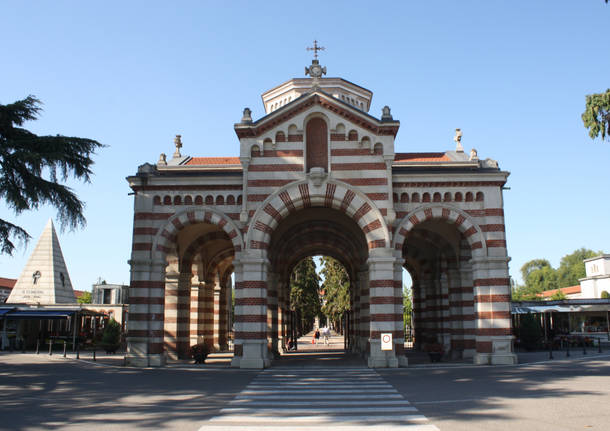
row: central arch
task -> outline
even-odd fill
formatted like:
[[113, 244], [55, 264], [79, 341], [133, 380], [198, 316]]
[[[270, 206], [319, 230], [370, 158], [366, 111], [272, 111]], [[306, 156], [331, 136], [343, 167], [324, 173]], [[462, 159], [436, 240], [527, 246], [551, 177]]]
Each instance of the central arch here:
[[[269, 351], [276, 351], [280, 348], [282, 313], [286, 310], [287, 288], [291, 268], [303, 257], [321, 254], [336, 258], [348, 271], [354, 288], [351, 294], [353, 309], [351, 318], [350, 348], [368, 358], [369, 366], [377, 367], [398, 366], [397, 355], [402, 354], [402, 304], [400, 273], [395, 267], [397, 261], [390, 246], [390, 235], [382, 213], [366, 195], [337, 180], [321, 180], [316, 177], [290, 183], [267, 198], [253, 216], [246, 236], [244, 253], [236, 261], [236, 268], [235, 351], [234, 366], [259, 368], [270, 365]], [[394, 332], [396, 348], [390, 352], [381, 352], [380, 335], [387, 332]]]

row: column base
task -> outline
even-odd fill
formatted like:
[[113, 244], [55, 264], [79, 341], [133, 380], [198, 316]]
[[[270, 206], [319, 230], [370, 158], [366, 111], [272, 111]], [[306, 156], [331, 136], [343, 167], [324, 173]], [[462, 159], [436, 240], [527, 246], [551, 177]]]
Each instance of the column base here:
[[161, 367], [166, 365], [166, 359], [165, 354], [136, 355], [131, 354], [127, 354], [124, 358], [124, 362], [127, 366], [140, 367]]
[[397, 368], [399, 365], [399, 360], [396, 356], [395, 351], [381, 351], [381, 344], [380, 340], [375, 340], [370, 340], [370, 352], [367, 361], [367, 366], [370, 368]]
[[261, 340], [259, 341], [244, 341], [242, 345], [242, 356], [238, 357], [234, 357], [231, 363], [231, 367], [253, 369], [262, 369], [270, 366], [271, 362], [268, 356], [268, 353], [266, 340]]

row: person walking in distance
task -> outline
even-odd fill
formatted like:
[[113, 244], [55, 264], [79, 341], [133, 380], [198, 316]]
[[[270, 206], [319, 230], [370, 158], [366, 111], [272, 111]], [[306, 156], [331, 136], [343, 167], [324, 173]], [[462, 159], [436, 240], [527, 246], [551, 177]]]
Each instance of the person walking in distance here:
[[315, 340], [315, 344], [317, 344], [320, 338], [320, 333], [319, 329], [316, 328], [314, 335]]

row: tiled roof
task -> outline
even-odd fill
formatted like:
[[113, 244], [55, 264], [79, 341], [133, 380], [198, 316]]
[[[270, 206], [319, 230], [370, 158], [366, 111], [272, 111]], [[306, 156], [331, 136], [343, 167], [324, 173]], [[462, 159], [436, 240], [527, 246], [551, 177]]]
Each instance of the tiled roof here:
[[17, 281], [17, 279], [12, 279], [0, 277], [0, 287], [4, 288], [8, 288], [12, 289], [16, 283]]
[[185, 165], [239, 165], [240, 163], [239, 157], [192, 157]]
[[74, 294], [77, 299], [81, 297], [82, 295], [86, 293], [91, 293], [87, 291], [75, 290], [74, 289]]
[[538, 294], [537, 296], [542, 297], [550, 297], [557, 293], [559, 291], [566, 295], [572, 294], [576, 294], [581, 293], [581, 288], [580, 284], [575, 286], [565, 287], [563, 288], [544, 291]]
[[451, 161], [451, 159], [444, 153], [396, 153], [394, 161], [397, 162], [440, 162]]

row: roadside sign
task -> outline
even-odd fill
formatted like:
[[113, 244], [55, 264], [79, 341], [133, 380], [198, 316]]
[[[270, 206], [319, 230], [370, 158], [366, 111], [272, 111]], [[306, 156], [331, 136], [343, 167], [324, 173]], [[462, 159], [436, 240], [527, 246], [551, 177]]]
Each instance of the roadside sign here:
[[393, 350], [392, 333], [382, 333], [381, 336], [381, 350]]

